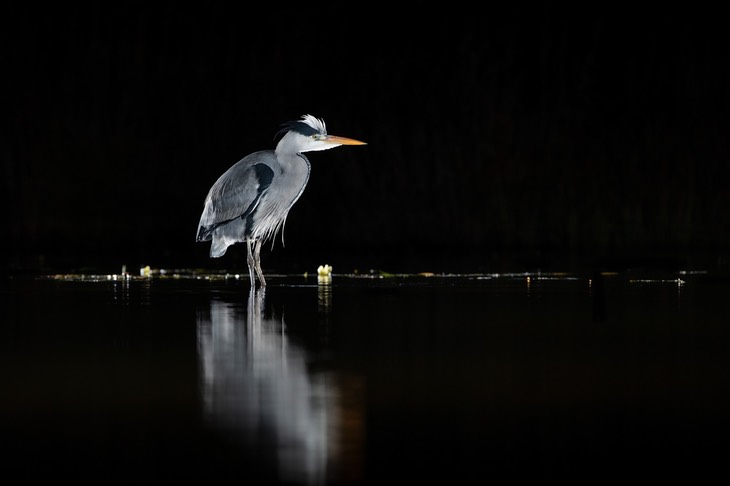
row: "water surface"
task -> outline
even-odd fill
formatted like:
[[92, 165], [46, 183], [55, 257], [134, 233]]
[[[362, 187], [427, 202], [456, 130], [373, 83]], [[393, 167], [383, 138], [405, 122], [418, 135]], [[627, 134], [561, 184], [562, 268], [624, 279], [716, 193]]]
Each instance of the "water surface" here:
[[250, 291], [247, 279], [231, 276], [166, 273], [142, 277], [82, 275], [6, 279], [2, 285], [2, 403], [0, 407], [2, 473], [28, 479], [67, 478], [85, 482], [122, 484], [187, 479], [289, 484], [375, 484], [430, 479], [460, 482], [518, 478], [592, 479], [634, 477], [654, 479], [707, 476], [724, 467], [728, 426], [728, 280], [701, 272], [658, 275], [606, 274], [544, 274], [363, 276], [335, 275], [327, 285], [310, 276], [272, 276], [265, 291]]

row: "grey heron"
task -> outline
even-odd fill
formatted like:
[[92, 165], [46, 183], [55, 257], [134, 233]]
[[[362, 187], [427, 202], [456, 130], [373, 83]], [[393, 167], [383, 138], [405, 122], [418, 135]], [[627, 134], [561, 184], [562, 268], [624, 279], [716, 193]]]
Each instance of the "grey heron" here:
[[223, 256], [230, 245], [244, 241], [247, 246], [247, 260], [251, 287], [256, 286], [256, 276], [263, 288], [266, 284], [260, 261], [261, 245], [274, 238], [284, 225], [289, 211], [304, 191], [310, 175], [311, 165], [304, 152], [325, 150], [344, 145], [366, 145], [362, 141], [327, 134], [324, 121], [311, 115], [303, 115], [301, 119], [284, 123], [277, 135], [282, 135], [274, 150], [264, 150], [252, 153], [240, 160], [219, 177], [209, 190], [198, 226], [196, 241], [200, 242], [212, 240], [209, 256], [215, 258]]

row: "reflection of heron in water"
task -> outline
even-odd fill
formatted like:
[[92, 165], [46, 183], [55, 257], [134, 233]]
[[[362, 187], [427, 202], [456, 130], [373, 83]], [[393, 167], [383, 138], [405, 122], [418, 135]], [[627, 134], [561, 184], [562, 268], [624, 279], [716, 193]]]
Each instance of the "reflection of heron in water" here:
[[283, 321], [277, 318], [266, 318], [264, 310], [265, 290], [251, 288], [245, 317], [238, 306], [217, 300], [211, 301], [210, 319], [200, 318], [198, 324], [198, 340], [203, 383], [202, 387], [205, 413], [213, 426], [234, 435], [259, 450], [266, 448], [274, 454], [281, 480], [320, 484], [325, 481], [328, 467], [337, 454], [337, 443], [332, 434], [337, 432], [339, 416], [337, 394], [331, 374], [324, 372], [309, 372], [306, 350], [288, 340]]

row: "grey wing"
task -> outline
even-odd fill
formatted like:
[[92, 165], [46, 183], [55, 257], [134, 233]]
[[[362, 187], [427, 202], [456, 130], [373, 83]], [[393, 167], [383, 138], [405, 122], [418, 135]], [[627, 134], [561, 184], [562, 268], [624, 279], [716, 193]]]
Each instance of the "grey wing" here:
[[213, 233], [216, 229], [240, 218], [244, 220], [251, 215], [273, 180], [274, 172], [272, 168], [276, 161], [273, 151], [261, 151], [247, 156], [232, 166], [216, 181], [209, 191], [205, 201], [205, 206], [199, 222], [196, 241], [206, 241], [211, 239]]

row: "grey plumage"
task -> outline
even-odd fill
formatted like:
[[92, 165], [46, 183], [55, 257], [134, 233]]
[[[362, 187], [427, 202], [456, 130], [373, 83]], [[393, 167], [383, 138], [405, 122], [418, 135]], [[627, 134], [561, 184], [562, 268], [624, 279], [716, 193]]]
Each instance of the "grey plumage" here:
[[290, 209], [302, 194], [310, 177], [311, 164], [303, 152], [324, 150], [343, 145], [364, 145], [359, 141], [327, 134], [324, 122], [310, 115], [305, 115], [299, 120], [287, 122], [279, 133], [283, 135], [274, 150], [263, 150], [246, 156], [222, 174], [209, 190], [198, 226], [196, 241], [211, 241], [210, 257], [222, 257], [230, 245], [241, 242], [247, 242], [249, 275], [252, 287], [257, 276], [262, 286], [266, 285], [260, 262], [260, 252], [262, 244], [274, 238], [283, 228]]

